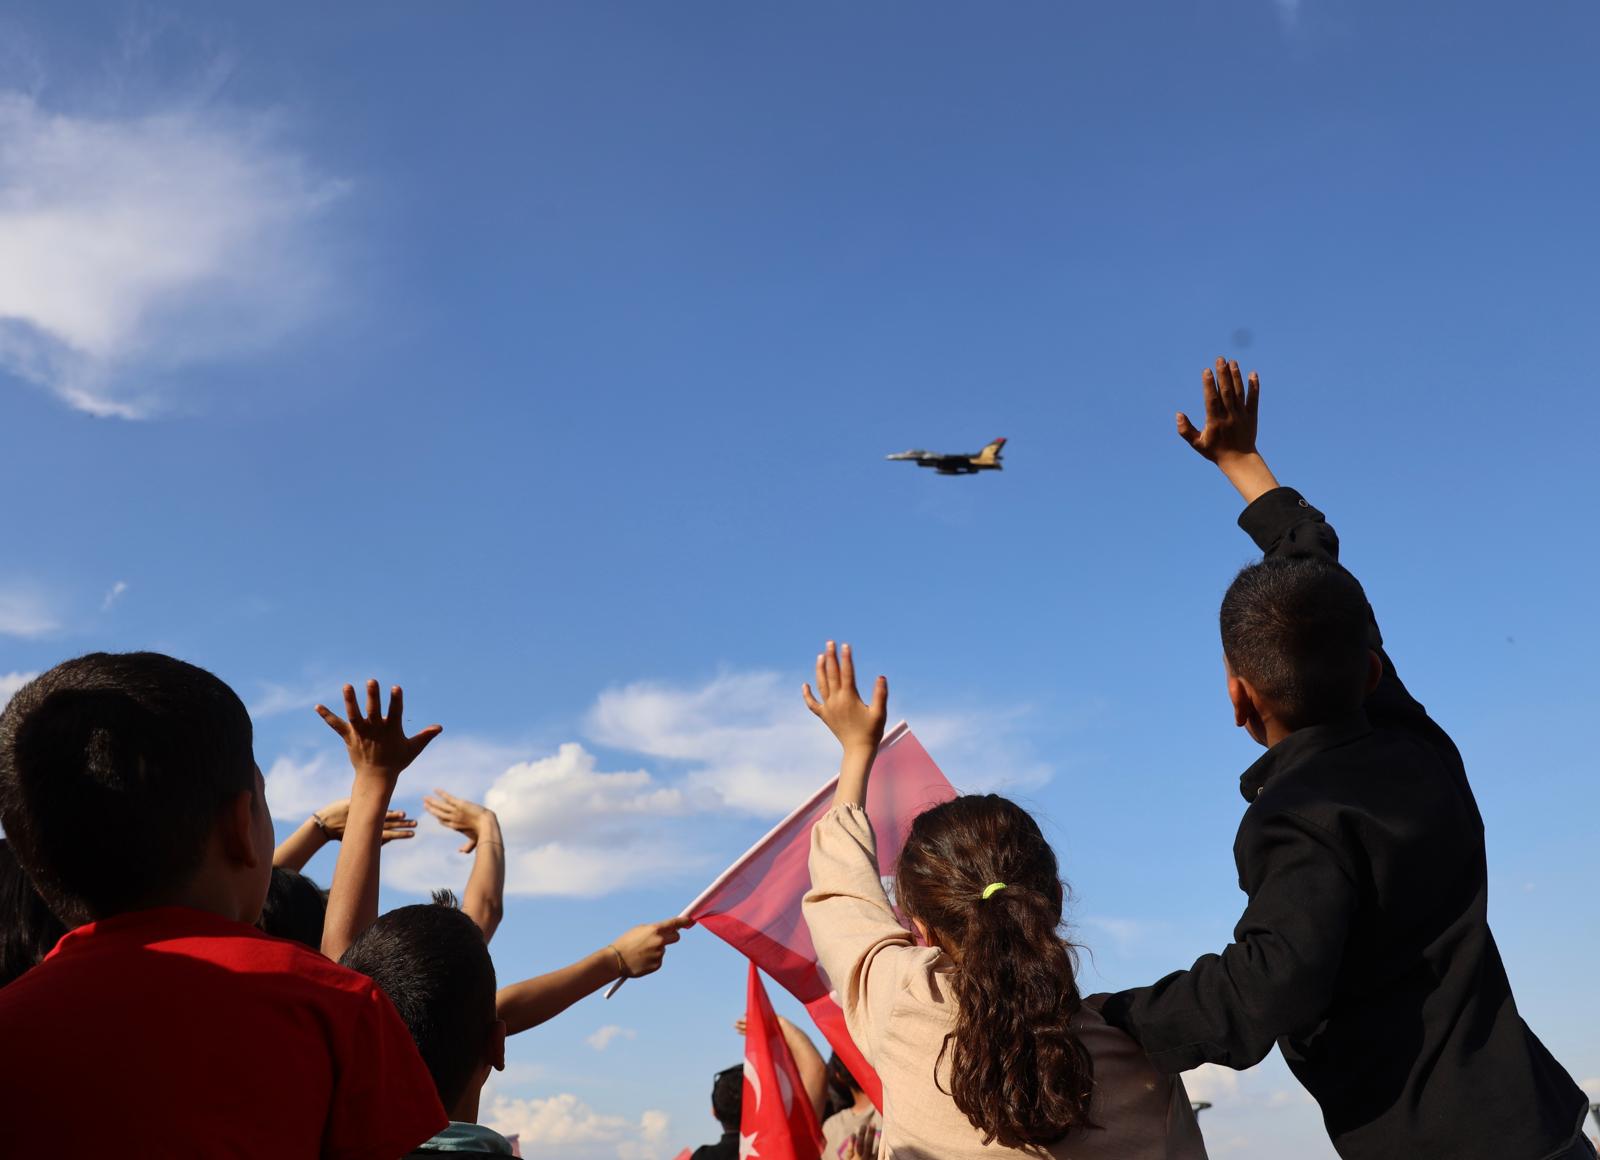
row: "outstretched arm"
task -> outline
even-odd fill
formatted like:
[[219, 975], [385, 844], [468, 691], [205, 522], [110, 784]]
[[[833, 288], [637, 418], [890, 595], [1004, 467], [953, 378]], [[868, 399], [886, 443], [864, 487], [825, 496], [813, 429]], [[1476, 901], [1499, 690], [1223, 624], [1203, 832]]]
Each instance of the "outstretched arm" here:
[[423, 806], [443, 824], [465, 835], [468, 841], [459, 849], [461, 853], [475, 853], [474, 863], [464, 893], [461, 909], [479, 925], [487, 942], [491, 939], [502, 917], [505, 875], [505, 849], [497, 814], [481, 805], [455, 796], [436, 788], [434, 797], [425, 797]]
[[[273, 858], [274, 868], [300, 871], [327, 842], [341, 840], [346, 826], [350, 801], [346, 798], [327, 805], [316, 811], [276, 848]], [[382, 840], [384, 844], [394, 840], [408, 839], [414, 836], [415, 820], [407, 818], [405, 811], [391, 809], [386, 813]]]
[[392, 688], [388, 716], [381, 712], [381, 694], [376, 680], [367, 681], [367, 713], [360, 713], [352, 685], [344, 685], [345, 719], [319, 704], [315, 710], [345, 742], [354, 773], [347, 823], [330, 890], [321, 951], [328, 957], [337, 961], [360, 934], [377, 918], [379, 863], [384, 823], [399, 775], [443, 729], [435, 724], [407, 738], [402, 724], [403, 692], [399, 685]]
[[561, 969], [501, 988], [496, 996], [497, 1016], [506, 1023], [508, 1035], [519, 1033], [555, 1017], [581, 999], [620, 978], [634, 978], [655, 972], [662, 964], [666, 946], [679, 941], [681, 930], [693, 924], [692, 919], [677, 917], [660, 922], [645, 924], [631, 929], [614, 942]]
[[[1206, 421], [1205, 430], [1198, 430], [1184, 413], [1177, 414], [1178, 433], [1198, 453], [1217, 465], [1247, 503], [1238, 522], [1266, 557], [1313, 557], [1339, 564], [1340, 539], [1326, 518], [1292, 488], [1281, 486], [1257, 448], [1260, 383], [1255, 371], [1243, 380], [1237, 363], [1218, 358], [1214, 369], [1204, 370], [1202, 383]], [[1436, 730], [1423, 708], [1404, 686], [1382, 644], [1381, 634], [1369, 605], [1371, 646], [1382, 662], [1381, 679], [1365, 703], [1369, 716]]]
[[841, 743], [843, 754], [834, 805], [865, 805], [868, 780], [886, 724], [888, 688], [885, 676], [877, 676], [871, 705], [864, 703], [857, 690], [853, 654], [849, 643], [838, 649], [833, 641], [828, 641], [824, 652], [817, 655], [816, 666], [817, 689], [815, 695], [809, 684], [803, 685], [803, 697], [808, 708], [823, 721]]

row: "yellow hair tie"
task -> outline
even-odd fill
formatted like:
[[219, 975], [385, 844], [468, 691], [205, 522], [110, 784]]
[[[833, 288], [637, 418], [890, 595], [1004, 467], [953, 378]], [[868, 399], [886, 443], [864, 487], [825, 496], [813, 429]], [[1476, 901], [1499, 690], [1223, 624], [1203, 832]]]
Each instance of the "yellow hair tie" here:
[[1002, 882], [997, 882], [989, 885], [984, 889], [981, 896], [982, 900], [987, 901], [997, 892], [1006, 888], [1006, 884]]

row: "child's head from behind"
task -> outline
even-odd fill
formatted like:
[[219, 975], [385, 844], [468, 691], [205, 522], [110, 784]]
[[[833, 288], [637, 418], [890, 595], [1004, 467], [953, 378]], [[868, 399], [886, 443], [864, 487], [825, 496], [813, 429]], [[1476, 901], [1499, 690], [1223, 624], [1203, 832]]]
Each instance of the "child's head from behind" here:
[[48, 908], [19, 864], [7, 841], [0, 839], [0, 987], [4, 987], [35, 965], [46, 955], [65, 932], [64, 926]]
[[205, 906], [253, 923], [267, 889], [274, 836], [261, 777], [253, 757], [251, 719], [227, 684], [199, 667], [156, 653], [94, 653], [62, 663], [21, 687], [0, 715], [0, 819], [18, 857], [46, 902], [69, 926], [133, 910], [175, 903]]
[[316, 883], [297, 871], [274, 867], [267, 895], [256, 925], [267, 934], [299, 942], [315, 950], [320, 950], [326, 914], [327, 895]]
[[1376, 682], [1382, 666], [1371, 649], [1369, 607], [1360, 583], [1344, 569], [1320, 558], [1270, 558], [1243, 568], [1231, 584], [1220, 607], [1220, 629], [1237, 723], [1263, 744], [1268, 744], [1266, 721], [1273, 718], [1286, 733], [1353, 713]]
[[383, 915], [356, 939], [340, 961], [343, 965], [370, 977], [390, 999], [407, 1026], [435, 1082], [442, 1103], [453, 1120], [476, 1121], [479, 1093], [491, 1069], [503, 1069], [506, 1026], [496, 1015], [496, 973], [480, 927], [469, 916], [453, 908], [432, 903], [402, 907]]
[[900, 907], [956, 964], [951, 976], [957, 1023], [939, 1059], [950, 1058], [949, 1092], [960, 1110], [990, 1140], [1012, 1148], [1054, 1143], [1073, 1127], [1086, 1126], [1094, 1076], [1087, 1055], [1068, 1024], [1081, 1007], [1071, 947], [1060, 937], [1065, 892], [1054, 853], [1031, 815], [1011, 801], [993, 794], [962, 796], [928, 810], [914, 821], [898, 861], [895, 890]]
[[715, 1076], [712, 1092], [712, 1114], [725, 1131], [733, 1132], [740, 1130], [742, 1113], [742, 1097], [744, 1082], [744, 1066], [740, 1065], [723, 1070]]

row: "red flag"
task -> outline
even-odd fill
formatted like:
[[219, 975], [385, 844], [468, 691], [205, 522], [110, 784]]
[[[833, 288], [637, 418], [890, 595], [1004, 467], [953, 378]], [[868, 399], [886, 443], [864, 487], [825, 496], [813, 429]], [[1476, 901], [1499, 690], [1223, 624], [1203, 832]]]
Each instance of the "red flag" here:
[[686, 1147], [673, 1160], [691, 1160], [692, 1154], [692, 1150]]
[[824, 1141], [811, 1100], [759, 977], [755, 962], [750, 962], [745, 1037], [744, 1085], [742, 1094], [740, 1155], [768, 1160], [818, 1160]]
[[[684, 913], [738, 949], [804, 1004], [817, 1026], [876, 1105], [882, 1107], [881, 1082], [847, 1033], [843, 1014], [818, 963], [812, 940], [801, 914], [801, 901], [810, 884], [808, 865], [811, 829], [831, 806], [837, 780], [836, 776], [729, 868]], [[893, 868], [913, 819], [926, 809], [956, 796], [954, 789], [903, 721], [884, 738], [870, 779], [866, 808], [875, 830], [880, 871]]]

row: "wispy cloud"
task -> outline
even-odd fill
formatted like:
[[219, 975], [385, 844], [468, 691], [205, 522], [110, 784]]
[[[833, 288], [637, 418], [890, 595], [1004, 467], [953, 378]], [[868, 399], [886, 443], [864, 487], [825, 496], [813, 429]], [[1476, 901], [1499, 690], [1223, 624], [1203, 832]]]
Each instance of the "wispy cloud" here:
[[515, 1099], [496, 1095], [486, 1108], [485, 1122], [499, 1133], [518, 1136], [523, 1156], [556, 1156], [580, 1160], [650, 1160], [661, 1155], [671, 1123], [665, 1111], [646, 1110], [636, 1119], [597, 1111], [570, 1093], [543, 1098]]
[[315, 224], [346, 187], [318, 173], [307, 159], [282, 143], [279, 123], [269, 114], [232, 112], [210, 105], [98, 118], [45, 109], [32, 95], [0, 91], [0, 321], [0, 366], [50, 389], [74, 407], [98, 416], [148, 417], [171, 405], [170, 374], [179, 367], [248, 352], [308, 320], [328, 291], [329, 275], [315, 242]]
[[[597, 743], [638, 756], [610, 768], [586, 745], [572, 740], [543, 753], [478, 737], [446, 732], [407, 773], [397, 802], [407, 806], [435, 784], [495, 809], [506, 839], [508, 893], [592, 897], [705, 870], [717, 859], [706, 851], [705, 824], [713, 817], [784, 815], [824, 783], [837, 767], [836, 742], [805, 710], [790, 685], [771, 672], [729, 672], [699, 684], [638, 683], [603, 691], [585, 718], [585, 731]], [[1014, 717], [1003, 714], [982, 718], [934, 714], [914, 720], [919, 735], [937, 756], [952, 754], [982, 768], [986, 784], [1042, 781], [1050, 773], [1013, 745]], [[349, 793], [350, 775], [341, 749], [330, 736], [328, 746], [313, 755], [281, 755], [266, 773], [268, 801], [279, 820], [298, 820], [317, 807]], [[422, 893], [459, 880], [465, 871], [457, 837], [425, 818], [415, 838], [390, 847], [385, 857], [385, 883]], [[310, 692], [269, 685], [251, 711], [257, 716], [310, 703]]]
[[[586, 732], [599, 744], [689, 766], [685, 786], [698, 794], [713, 795], [732, 809], [765, 816], [785, 814], [832, 775], [838, 764], [837, 742], [802, 706], [795, 681], [774, 671], [728, 672], [700, 685], [687, 686], [643, 681], [604, 691], [586, 719]], [[1050, 769], [1010, 743], [1021, 714], [1010, 710], [991, 714], [916, 712], [909, 715], [918, 736], [949, 773], [959, 764], [966, 774], [956, 784], [969, 790], [1038, 785], [1049, 779]]]
[[107, 591], [102, 601], [102, 611], [109, 611], [114, 604], [128, 591], [128, 584], [124, 581], [118, 580]]
[[39, 674], [36, 672], [12, 672], [8, 673], [0, 673], [0, 711], [4, 708], [14, 694], [24, 685]]
[[[35, 588], [25, 585], [0, 585], [0, 634], [29, 638], [44, 636], [61, 628], [60, 621], [51, 601]], [[4, 243], [0, 242], [0, 252]]]
[[1303, 0], [1273, 0], [1273, 4], [1284, 27], [1291, 30], [1297, 26], [1299, 19]]
[[620, 1038], [630, 1040], [635, 1039], [637, 1035], [635, 1030], [615, 1025], [605, 1025], [586, 1038], [586, 1042], [597, 1052], [603, 1052], [614, 1041]]

